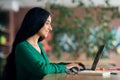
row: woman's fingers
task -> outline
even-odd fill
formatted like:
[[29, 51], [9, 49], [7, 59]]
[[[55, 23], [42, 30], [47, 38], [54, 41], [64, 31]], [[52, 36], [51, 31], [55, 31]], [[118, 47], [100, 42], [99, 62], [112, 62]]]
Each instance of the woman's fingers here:
[[79, 65], [80, 66], [84, 69], [86, 69], [85, 65], [81, 63], [78, 63]]

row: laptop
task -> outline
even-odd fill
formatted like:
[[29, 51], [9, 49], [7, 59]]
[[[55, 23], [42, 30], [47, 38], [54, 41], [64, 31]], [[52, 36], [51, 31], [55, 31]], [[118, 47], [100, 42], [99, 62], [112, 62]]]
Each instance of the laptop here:
[[99, 61], [100, 57], [101, 59], [103, 48], [104, 50], [104, 45], [101, 45], [99, 48], [97, 53], [94, 59], [93, 64], [92, 63], [91, 69], [86, 69], [89, 70], [95, 70]]
[[86, 68], [88, 69], [82, 69], [78, 70], [75, 68], [73, 68], [67, 71], [67, 73], [72, 73], [73, 72], [77, 73], [85, 71], [95, 71], [96, 68], [100, 58], [101, 58], [103, 49], [104, 49], [104, 45], [101, 45], [99, 48], [95, 57], [92, 65], [90, 69]]

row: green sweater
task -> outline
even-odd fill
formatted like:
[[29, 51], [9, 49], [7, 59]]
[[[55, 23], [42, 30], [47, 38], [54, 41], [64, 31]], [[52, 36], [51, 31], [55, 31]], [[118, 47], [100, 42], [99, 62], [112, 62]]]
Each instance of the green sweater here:
[[66, 70], [66, 66], [64, 64], [60, 63], [50, 63], [48, 58], [43, 48], [41, 43], [38, 43], [41, 50], [41, 54], [30, 44], [26, 41], [19, 43], [16, 47], [15, 54], [16, 68], [17, 80], [38, 80], [42, 79], [42, 77], [48, 74], [56, 73], [65, 72]]

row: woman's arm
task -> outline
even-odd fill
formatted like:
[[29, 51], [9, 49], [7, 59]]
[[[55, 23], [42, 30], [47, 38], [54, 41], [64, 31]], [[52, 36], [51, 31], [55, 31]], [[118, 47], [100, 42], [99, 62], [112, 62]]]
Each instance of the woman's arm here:
[[49, 74], [54, 73], [65, 72], [66, 70], [66, 66], [63, 64], [50, 63], [44, 59], [44, 57], [42, 55], [31, 49], [27, 46], [21, 44], [17, 46], [16, 51], [16, 56], [15, 54], [16, 59], [16, 63], [18, 66], [19, 67], [24, 68], [22, 69], [27, 69], [25, 70], [31, 73], [31, 74], [38, 75], [38, 76], [41, 75]]

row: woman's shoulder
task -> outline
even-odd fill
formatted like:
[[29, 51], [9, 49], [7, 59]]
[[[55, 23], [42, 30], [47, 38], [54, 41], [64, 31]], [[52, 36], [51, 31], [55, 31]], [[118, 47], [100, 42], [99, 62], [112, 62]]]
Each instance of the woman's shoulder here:
[[23, 46], [28, 45], [27, 41], [25, 41], [18, 43], [17, 46]]
[[31, 50], [31, 48], [30, 44], [26, 41], [22, 41], [24, 42], [20, 42], [20, 43], [16, 45], [15, 51], [20, 52], [21, 52], [24, 51], [22, 52], [29, 51]]
[[21, 42], [15, 46], [17, 47], [15, 48], [22, 49], [26, 47], [26, 49], [30, 47], [28, 42], [26, 41], [22, 41], [24, 42]]

